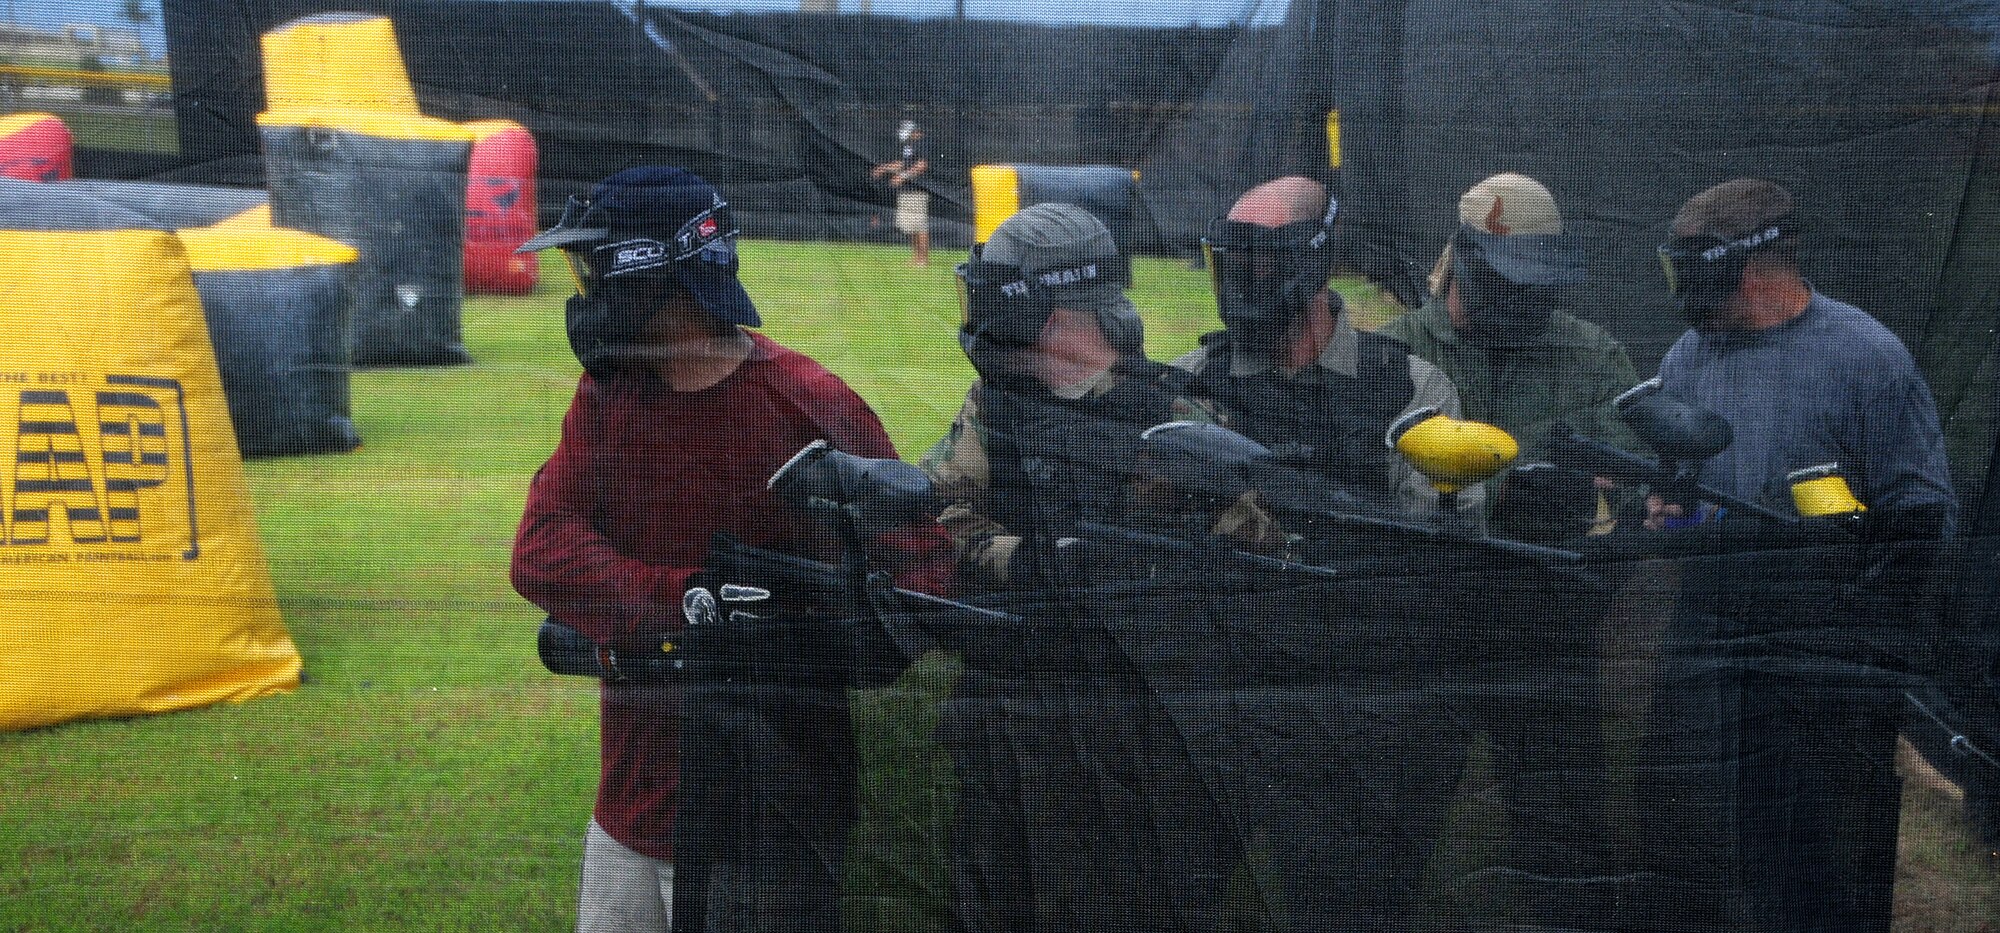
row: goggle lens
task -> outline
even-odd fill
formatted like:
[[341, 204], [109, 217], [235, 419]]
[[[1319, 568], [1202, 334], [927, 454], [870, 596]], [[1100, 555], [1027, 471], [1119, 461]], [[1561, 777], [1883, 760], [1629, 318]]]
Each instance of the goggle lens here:
[[975, 261], [958, 265], [955, 280], [960, 300], [963, 327], [982, 340], [1009, 347], [1022, 348], [1035, 346], [1051, 309], [1046, 291], [1028, 280], [1017, 267]]
[[587, 297], [594, 295], [598, 284], [598, 277], [593, 270], [588, 255], [581, 250], [563, 249], [561, 252], [576, 280], [579, 292]]

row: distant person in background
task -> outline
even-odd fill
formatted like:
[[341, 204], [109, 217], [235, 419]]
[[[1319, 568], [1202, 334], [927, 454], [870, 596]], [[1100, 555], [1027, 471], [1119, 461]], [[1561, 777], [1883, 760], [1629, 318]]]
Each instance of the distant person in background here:
[[928, 226], [928, 193], [915, 183], [929, 168], [924, 151], [924, 133], [914, 121], [904, 119], [898, 128], [898, 138], [901, 149], [899, 158], [877, 165], [870, 175], [877, 180], [886, 179], [896, 195], [896, 227], [910, 237], [912, 251], [911, 264], [918, 267], [927, 267], [930, 242]]

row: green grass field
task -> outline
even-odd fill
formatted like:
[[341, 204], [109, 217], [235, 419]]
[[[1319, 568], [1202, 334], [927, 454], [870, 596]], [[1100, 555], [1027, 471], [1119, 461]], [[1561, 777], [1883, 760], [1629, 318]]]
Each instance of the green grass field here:
[[[348, 455], [254, 461], [245, 467], [285, 620], [306, 659], [307, 682], [296, 692], [250, 702], [132, 720], [83, 722], [0, 736], [0, 930], [559, 930], [572, 924], [581, 838], [596, 779], [595, 686], [543, 672], [531, 648], [538, 613], [507, 584], [508, 553], [529, 477], [551, 448], [578, 371], [561, 333], [561, 305], [570, 283], [553, 263], [534, 297], [468, 299], [463, 322], [475, 365], [356, 372], [352, 406], [366, 445]], [[907, 268], [902, 249], [751, 242], [744, 245], [746, 278], [776, 338], [820, 358], [875, 405], [905, 456], [915, 456], [942, 434], [972, 376], [951, 334], [958, 320], [946, 253], [928, 271]], [[930, 658], [895, 688], [862, 697], [856, 716], [874, 762], [862, 785], [872, 811], [858, 838], [850, 913], [861, 930], [933, 929], [941, 887], [935, 859], [949, 812], [949, 769], [926, 735], [932, 700], [950, 687], [949, 659]], [[1921, 900], [1905, 912], [1904, 930], [1988, 930], [2000, 890], [1988, 855], [1970, 848], [1943, 805], [1915, 796], [1906, 816], [1905, 885]], [[1134, 299], [1149, 312], [1151, 352], [1164, 358], [1186, 350], [1213, 318], [1202, 274], [1168, 261], [1140, 260]]]

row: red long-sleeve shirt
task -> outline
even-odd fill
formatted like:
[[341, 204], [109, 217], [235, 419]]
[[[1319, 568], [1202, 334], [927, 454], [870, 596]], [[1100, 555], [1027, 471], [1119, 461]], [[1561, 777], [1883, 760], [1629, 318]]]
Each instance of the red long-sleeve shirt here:
[[[871, 408], [836, 376], [806, 357], [753, 332], [753, 352], [734, 372], [713, 387], [677, 393], [644, 368], [623, 371], [604, 381], [585, 375], [566, 415], [558, 447], [532, 482], [513, 553], [512, 582], [523, 596], [601, 645], [631, 645], [683, 625], [679, 603], [690, 576], [700, 570], [714, 534], [726, 530], [751, 545], [797, 551], [813, 523], [764, 488], [772, 473], [808, 442], [822, 438], [838, 449], [865, 457], [894, 457], [895, 449]], [[601, 692], [601, 772], [595, 819], [614, 839], [643, 854], [669, 860], [679, 773], [678, 695], [666, 688], [607, 682]], [[899, 533], [885, 541], [901, 559], [903, 585], [935, 591], [949, 582], [949, 542], [940, 528]]]

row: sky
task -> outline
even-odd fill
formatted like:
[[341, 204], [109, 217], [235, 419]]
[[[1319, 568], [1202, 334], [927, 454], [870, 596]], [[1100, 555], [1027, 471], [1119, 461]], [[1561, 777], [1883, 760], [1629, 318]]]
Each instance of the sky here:
[[[1191, 24], [1216, 25], [1247, 22], [1262, 24], [1280, 22], [1287, 4], [1282, 0], [1106, 0], [1082, 3], [1071, 0], [965, 0], [967, 17], [1061, 24], [1092, 24], [1179, 27]], [[54, 28], [73, 22], [130, 27], [122, 15], [124, 0], [0, 0], [0, 18], [42, 28]], [[798, 0], [652, 0], [656, 5], [709, 12], [798, 10]], [[954, 16], [956, 0], [867, 0], [873, 14], [921, 18]], [[141, 28], [142, 37], [153, 52], [164, 53], [165, 42], [160, 20], [160, 0], [141, 0], [153, 19]], [[838, 0], [842, 13], [859, 12], [864, 0]], [[607, 2], [603, 0], [570, 0], [574, 2]]]
[[[1263, 25], [1281, 22], [1288, 3], [1284, 0], [1059, 0], [965, 0], [967, 17], [1058, 24], [1089, 24], [1179, 27], [1192, 23], [1211, 26], [1238, 23]], [[128, 26], [122, 15], [124, 0], [0, 0], [0, 18], [50, 29], [71, 21]], [[1929, 11], [1943, 18], [1993, 29], [2000, 44], [2000, 12], [1990, 0], [1907, 0], [1907, 9]], [[657, 5], [712, 12], [796, 10], [799, 0], [649, 0]], [[954, 16], [956, 0], [866, 0], [873, 14], [925, 18]], [[164, 52], [165, 44], [159, 14], [161, 0], [141, 0], [153, 17], [142, 29], [142, 36], [154, 53]], [[859, 12], [864, 0], [838, 0], [841, 12]], [[611, 0], [567, 0], [581, 3]]]

